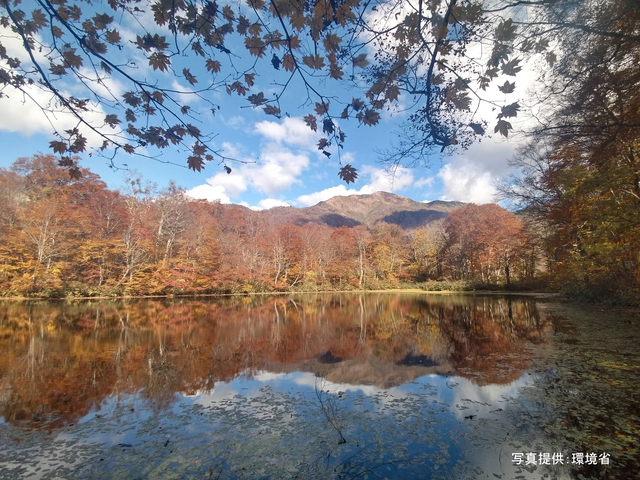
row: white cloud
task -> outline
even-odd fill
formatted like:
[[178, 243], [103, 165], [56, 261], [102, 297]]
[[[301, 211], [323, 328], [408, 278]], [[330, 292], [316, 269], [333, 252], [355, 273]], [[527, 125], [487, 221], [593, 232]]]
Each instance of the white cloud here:
[[430, 177], [426, 178], [422, 178], [414, 182], [413, 186], [417, 188], [424, 187], [432, 187], [434, 183], [435, 179], [434, 177]]
[[441, 200], [453, 200], [467, 202], [472, 202], [478, 204], [491, 203], [496, 193], [496, 191], [491, 182], [492, 180], [490, 173], [479, 170], [477, 166], [467, 162], [456, 164], [447, 164], [439, 171], [438, 176], [443, 180], [445, 192]]
[[233, 169], [231, 175], [224, 172], [220, 172], [206, 180], [208, 186], [221, 187], [225, 194], [229, 195], [230, 197], [237, 198], [247, 189], [247, 183], [245, 177], [241, 171], [241, 170], [244, 165], [238, 169]]
[[233, 129], [241, 129], [245, 127], [246, 125], [246, 121], [243, 117], [238, 115], [227, 118], [222, 115], [221, 116], [224, 124]]
[[[87, 140], [87, 149], [100, 147], [104, 139], [91, 129], [82, 124], [78, 125], [78, 119], [66, 109], [57, 107], [55, 96], [49, 91], [36, 85], [23, 85], [22, 92], [7, 86], [3, 91], [3, 97], [0, 101], [2, 112], [0, 116], [0, 130], [18, 133], [28, 136], [38, 133], [52, 135], [55, 130], [60, 132], [77, 127]], [[9, 57], [17, 57], [21, 60], [23, 69], [29, 70], [32, 63], [19, 38], [10, 29], [0, 26], [0, 37]], [[82, 118], [100, 132], [104, 127], [105, 134], [112, 135], [117, 131], [104, 126], [105, 113], [100, 105], [88, 104], [89, 111], [83, 113]], [[91, 84], [99, 95], [109, 96], [108, 88], [117, 96], [121, 88], [117, 81], [104, 80], [103, 85]], [[57, 87], [62, 95], [67, 95], [78, 89], [78, 84], [58, 83]], [[35, 60], [42, 65], [48, 65], [48, 61], [42, 52], [38, 50], [33, 50]], [[79, 73], [91, 76], [91, 70], [82, 68]], [[0, 61], [0, 67], [8, 68], [5, 61]]]
[[317, 132], [312, 131], [300, 117], [286, 117], [282, 122], [263, 121], [255, 124], [256, 131], [267, 139], [292, 145], [296, 145], [314, 149], [317, 142], [320, 136]]
[[307, 156], [302, 154], [295, 154], [281, 145], [274, 143], [270, 143], [262, 149], [258, 164], [253, 164], [243, 165], [240, 170], [250, 184], [255, 188], [261, 192], [271, 196], [290, 187], [292, 184], [301, 182], [297, 179], [301, 174], [309, 165], [309, 160]]
[[[268, 140], [266, 144], [262, 145], [258, 159], [254, 160], [242, 153], [243, 147], [223, 141], [222, 147], [225, 155], [248, 163], [232, 166], [232, 174], [221, 172], [206, 180], [207, 184], [214, 187], [221, 187], [223, 190], [215, 190], [231, 198], [237, 198], [249, 188], [253, 189], [272, 197], [296, 183], [300, 183], [299, 177], [309, 167], [310, 161], [306, 154], [293, 151], [284, 144], [301, 145], [307, 146], [307, 140], [316, 135], [299, 119], [286, 117], [281, 123], [265, 121], [256, 124], [256, 130]], [[265, 206], [260, 205], [252, 208], [268, 208], [285, 204], [275, 204], [276, 200], [268, 199]], [[213, 192], [212, 189], [202, 189], [207, 192]]]
[[508, 161], [512, 156], [517, 145], [513, 142], [508, 143], [502, 140], [494, 138], [472, 146], [469, 150], [453, 157], [451, 161], [443, 166], [437, 175], [442, 181], [444, 192], [441, 200], [453, 200], [481, 204], [494, 202], [496, 194], [495, 182], [510, 171]]
[[358, 190], [352, 189], [348, 189], [343, 185], [340, 185], [332, 187], [320, 191], [305, 195], [299, 196], [297, 199], [298, 202], [306, 206], [314, 205], [322, 201], [325, 201], [335, 196], [345, 196], [361, 194]]
[[284, 201], [276, 199], [271, 198], [267, 198], [262, 200], [258, 203], [258, 207], [261, 209], [269, 209], [275, 207], [288, 207], [291, 205], [290, 204]]
[[411, 169], [399, 166], [392, 172], [366, 165], [361, 168], [361, 174], [369, 174], [371, 179], [369, 184], [362, 187], [362, 193], [372, 193], [378, 191], [398, 191], [412, 185], [414, 181], [413, 173]]
[[199, 185], [187, 191], [186, 194], [190, 197], [196, 199], [201, 199], [211, 201], [219, 201], [226, 204], [231, 203], [229, 196], [225, 192], [225, 188], [219, 185], [210, 185], [202, 184], [204, 185]]

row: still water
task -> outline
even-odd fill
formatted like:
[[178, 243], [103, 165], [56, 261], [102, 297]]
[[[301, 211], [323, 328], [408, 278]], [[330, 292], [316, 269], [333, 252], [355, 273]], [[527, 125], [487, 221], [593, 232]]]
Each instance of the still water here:
[[533, 298], [471, 295], [422, 295], [369, 293], [186, 299], [0, 303], [0, 478], [141, 478], [298, 479], [411, 478], [444, 479], [635, 478], [639, 468], [640, 408], [640, 335], [638, 318], [621, 313], [573, 307]]

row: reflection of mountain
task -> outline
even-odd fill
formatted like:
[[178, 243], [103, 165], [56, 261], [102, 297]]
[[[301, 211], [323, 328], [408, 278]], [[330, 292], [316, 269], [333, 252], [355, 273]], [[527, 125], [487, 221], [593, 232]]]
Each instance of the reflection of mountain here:
[[135, 302], [104, 302], [5, 304], [0, 310], [0, 359], [0, 412], [8, 422], [31, 426], [64, 424], [74, 421], [92, 409], [98, 409], [108, 395], [139, 392], [158, 409], [172, 404], [176, 391], [186, 394], [211, 389], [216, 381], [229, 380], [247, 372], [270, 370], [274, 372], [303, 371], [322, 374], [331, 381], [356, 385], [366, 383], [384, 387], [400, 385], [423, 375], [454, 373], [466, 377], [480, 385], [490, 383], [507, 384], [520, 376], [530, 360], [525, 345], [542, 340], [547, 325], [532, 301], [495, 298], [374, 294], [331, 294], [197, 300], [143, 300]]
[[446, 375], [453, 371], [451, 365], [440, 365], [426, 366], [417, 364], [409, 365], [398, 363], [383, 361], [372, 355], [362, 358], [350, 358], [340, 362], [325, 363], [318, 358], [287, 364], [274, 363], [265, 365], [265, 370], [276, 373], [285, 373], [298, 371], [314, 373], [319, 373], [330, 382], [355, 385], [374, 385], [380, 388], [389, 388], [406, 384], [422, 376], [435, 374]]

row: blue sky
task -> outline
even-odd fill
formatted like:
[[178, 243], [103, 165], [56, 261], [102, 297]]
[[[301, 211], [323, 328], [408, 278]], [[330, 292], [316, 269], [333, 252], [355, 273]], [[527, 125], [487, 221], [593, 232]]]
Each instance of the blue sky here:
[[[140, 74], [157, 77], [165, 84], [182, 91], [194, 113], [194, 123], [203, 131], [213, 135], [210, 145], [224, 154], [248, 163], [229, 162], [232, 172], [228, 175], [219, 164], [209, 163], [201, 173], [165, 162], [185, 165], [189, 152], [169, 148], [162, 151], [143, 151], [157, 160], [121, 153], [113, 161], [121, 170], [113, 171], [103, 157], [86, 153], [82, 155], [81, 165], [100, 175], [112, 189], [120, 187], [127, 169], [134, 169], [146, 179], [164, 188], [172, 179], [193, 197], [241, 204], [254, 208], [268, 208], [280, 205], [309, 206], [337, 195], [366, 194], [381, 191], [393, 192], [417, 201], [450, 200], [480, 203], [492, 202], [495, 197], [494, 182], [509, 172], [508, 161], [517, 145], [515, 141], [486, 137], [468, 150], [442, 156], [438, 154], [426, 160], [430, 167], [398, 168], [392, 176], [380, 162], [380, 152], [391, 146], [407, 114], [401, 111], [405, 100], [401, 95], [395, 112], [385, 112], [377, 127], [359, 126], [355, 119], [339, 121], [339, 125], [347, 137], [341, 156], [342, 164], [350, 163], [359, 170], [359, 180], [347, 186], [337, 175], [339, 167], [335, 145], [330, 159], [317, 149], [317, 143], [322, 134], [311, 131], [301, 118], [313, 110], [313, 103], [305, 106], [306, 94], [301, 84], [294, 82], [288, 86], [281, 109], [289, 114], [280, 119], [251, 108], [246, 98], [227, 95], [223, 88], [207, 93], [208, 100], [220, 107], [214, 117], [209, 112], [209, 104], [194, 98], [184, 78], [170, 73], [160, 74], [144, 65], [144, 59], [138, 59]], [[60, 129], [69, 128], [74, 122], [63, 114], [47, 117], [34, 105], [17, 93], [4, 90], [9, 95], [0, 99], [0, 141], [3, 147], [0, 156], [0, 167], [6, 168], [19, 157], [50, 152], [48, 143], [53, 139], [51, 121]], [[255, 90], [272, 94], [279, 89], [274, 83], [281, 79], [269, 64], [270, 52], [258, 67]], [[363, 96], [361, 91], [345, 89], [343, 84], [318, 81], [327, 94], [343, 99]], [[8, 37], [9, 31], [1, 29], [2, 41], [9, 51], [22, 56], [19, 45]], [[200, 78], [207, 74], [189, 58], [182, 60]], [[131, 88], [114, 80], [109, 86], [116, 94]], [[126, 23], [120, 26], [123, 37], [134, 34]], [[94, 147], [102, 143], [89, 137], [89, 145]], [[70, 91], [78, 87], [69, 82], [65, 87]], [[45, 103], [42, 92], [33, 93]], [[98, 107], [98, 117], [103, 118], [105, 112]], [[151, 20], [147, 19], [149, 29], [155, 28]]]

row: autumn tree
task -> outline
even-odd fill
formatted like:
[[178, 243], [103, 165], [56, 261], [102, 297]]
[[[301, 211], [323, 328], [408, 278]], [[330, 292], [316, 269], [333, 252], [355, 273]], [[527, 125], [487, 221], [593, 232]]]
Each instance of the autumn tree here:
[[394, 279], [404, 265], [406, 258], [408, 239], [402, 228], [397, 225], [384, 223], [377, 223], [372, 230], [373, 241], [371, 247], [371, 261], [374, 268], [377, 279]]
[[451, 212], [444, 222], [444, 228], [448, 237], [446, 256], [455, 279], [477, 279], [488, 283], [504, 279], [506, 284], [510, 284], [513, 273], [514, 264], [525, 244], [525, 236], [522, 223], [514, 214], [495, 204], [478, 205], [469, 204]]
[[502, 193], [535, 216], [548, 232], [545, 238], [550, 267], [558, 286], [601, 299], [621, 298], [632, 302], [640, 289], [640, 268], [636, 254], [640, 237], [637, 226], [640, 213], [640, 162], [638, 155], [640, 132], [640, 66], [640, 9], [636, 1], [614, 0], [607, 2], [585, 2], [578, 8], [554, 11], [550, 21], [566, 21], [574, 27], [574, 35], [555, 39], [562, 50], [573, 54], [559, 57], [553, 69], [540, 79], [545, 95], [541, 100], [554, 107], [541, 109], [530, 143], [521, 149], [514, 161], [518, 174], [506, 180], [502, 187]]
[[[524, 4], [528, 8], [559, 2], [424, 0], [377, 2], [353, 0], [303, 2], [299, 0], [250, 0], [246, 5], [198, 0], [109, 1], [105, 4], [86, 4], [73, 0], [0, 1], [0, 23], [10, 36], [0, 47], [0, 87], [2, 96], [19, 95], [38, 104], [55, 129], [51, 149], [61, 155], [60, 161], [75, 177], [81, 173], [72, 156], [92, 148], [111, 159], [120, 151], [143, 154], [144, 149], [173, 147], [188, 151], [187, 166], [199, 172], [208, 161], [216, 161], [230, 172], [229, 159], [213, 144], [211, 132], [202, 132], [193, 119], [205, 112], [193, 105], [202, 100], [212, 115], [220, 108], [212, 93], [221, 91], [246, 99], [248, 105], [278, 118], [288, 113], [286, 91], [304, 92], [304, 120], [312, 130], [325, 134], [317, 147], [328, 156], [339, 151], [347, 138], [338, 120], [354, 119], [359, 125], [378, 125], [383, 110], [396, 108], [405, 97], [410, 114], [395, 153], [386, 159], [395, 163], [407, 158], [424, 159], [427, 152], [468, 146], [488, 130], [507, 136], [512, 127], [508, 120], [516, 116], [521, 105], [511, 96], [515, 89], [514, 79], [522, 68], [522, 51], [543, 52], [549, 45], [536, 40], [537, 31], [523, 36], [515, 19]], [[74, 128], [58, 128], [57, 112], [69, 114], [77, 121]], [[356, 180], [358, 171], [351, 165], [343, 165], [339, 174], [347, 183]], [[477, 107], [484, 102], [498, 110], [489, 117], [479, 116]], [[275, 95], [267, 94], [260, 76], [273, 80]], [[36, 89], [50, 96], [47, 104], [37, 103]], [[4, 44], [12, 41], [23, 48], [18, 55]], [[488, 91], [494, 85], [502, 93], [500, 101]], [[347, 86], [355, 96], [334, 93]], [[141, 74], [139, 60], [152, 71]], [[184, 87], [173, 87], [178, 79]]]
[[442, 220], [438, 220], [431, 223], [424, 228], [419, 229], [414, 233], [411, 241], [410, 258], [410, 269], [414, 275], [419, 278], [430, 278], [435, 279], [441, 277], [443, 272], [442, 265], [442, 257], [447, 238], [444, 229]]

